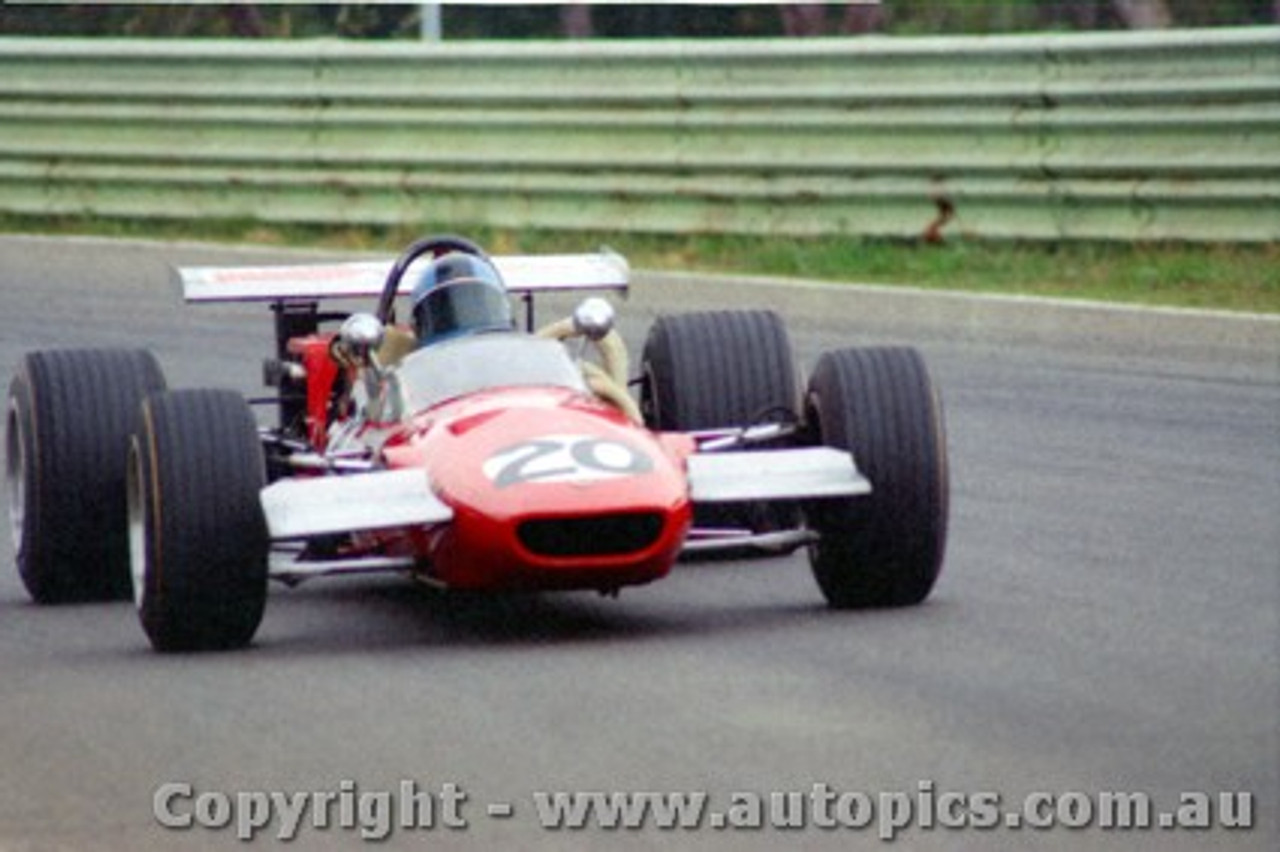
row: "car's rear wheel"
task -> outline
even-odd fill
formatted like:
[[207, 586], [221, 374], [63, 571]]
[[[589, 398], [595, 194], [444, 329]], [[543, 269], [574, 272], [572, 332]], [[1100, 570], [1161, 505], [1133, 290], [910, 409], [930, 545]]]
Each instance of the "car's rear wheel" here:
[[269, 539], [258, 495], [265, 484], [265, 465], [255, 420], [245, 402], [232, 391], [188, 390], [153, 395], [144, 402], [131, 445], [128, 484], [129, 535], [135, 599], [142, 625], [154, 648], [163, 651], [226, 649], [248, 645], [259, 626], [266, 602]]
[[[643, 349], [641, 407], [646, 426], [655, 430], [686, 431], [745, 426], [765, 422], [792, 422], [796, 419], [797, 385], [789, 339], [782, 319], [773, 311], [714, 311], [660, 316], [651, 327]], [[695, 522], [698, 526], [746, 528], [761, 531], [791, 528], [798, 524], [798, 515], [793, 506], [764, 503], [696, 507]]]
[[24, 357], [10, 385], [6, 421], [6, 471], [10, 527], [20, 576], [31, 597], [40, 604], [128, 598], [130, 589], [125, 500], [126, 460], [130, 430], [142, 397], [165, 387], [164, 377], [153, 355], [143, 350], [101, 349], [34, 352]]
[[914, 349], [889, 347], [841, 350], [824, 354], [815, 366], [806, 395], [806, 421], [817, 442], [852, 452], [858, 465], [873, 486], [870, 495], [848, 499], [813, 501], [805, 505], [808, 524], [821, 536], [810, 549], [811, 567], [827, 602], [837, 608], [904, 606], [921, 602], [928, 596], [939, 574], [945, 547], [948, 512], [948, 466], [941, 404], [922, 357]]

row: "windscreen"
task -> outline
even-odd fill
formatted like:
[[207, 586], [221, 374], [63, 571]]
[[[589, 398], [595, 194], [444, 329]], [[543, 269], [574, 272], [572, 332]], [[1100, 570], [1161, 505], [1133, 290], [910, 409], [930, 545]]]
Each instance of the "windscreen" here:
[[395, 371], [405, 415], [409, 415], [450, 399], [481, 390], [504, 387], [554, 386], [585, 392], [586, 386], [579, 369], [560, 343], [515, 332], [499, 332], [462, 338], [433, 345], [410, 353]]

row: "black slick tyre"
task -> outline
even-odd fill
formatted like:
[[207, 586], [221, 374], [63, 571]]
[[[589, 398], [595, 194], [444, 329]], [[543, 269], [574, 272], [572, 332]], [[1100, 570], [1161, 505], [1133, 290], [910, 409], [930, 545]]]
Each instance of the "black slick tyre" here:
[[122, 599], [129, 597], [130, 583], [126, 525], [125, 480], [129, 436], [141, 400], [149, 393], [166, 387], [163, 375], [154, 357], [145, 350], [88, 349], [33, 352], [23, 358], [9, 388], [6, 422], [6, 472], [10, 524], [19, 574], [30, 596], [39, 604]]
[[246, 403], [234, 391], [188, 390], [153, 395], [144, 402], [131, 444], [128, 483], [128, 518], [135, 601], [143, 627], [155, 650], [180, 651], [228, 649], [248, 645], [259, 626], [266, 602], [269, 539], [258, 495], [265, 484], [265, 465], [256, 423]]
[[849, 499], [812, 501], [806, 505], [807, 524], [821, 536], [810, 549], [812, 571], [827, 602], [835, 608], [890, 607], [918, 604], [928, 596], [941, 570], [946, 538], [949, 488], [944, 426], [940, 401], [921, 356], [913, 348], [851, 348], [823, 354], [815, 367], [806, 393], [806, 422], [816, 442], [852, 452], [861, 472], [872, 482], [871, 494]]
[[[641, 410], [648, 428], [665, 431], [687, 431], [744, 426], [768, 422], [793, 422], [796, 418], [797, 387], [790, 342], [782, 319], [773, 311], [712, 311], [659, 316], [651, 328], [643, 348]], [[764, 531], [794, 527], [799, 521], [793, 506], [752, 502], [752, 504], [696, 507], [695, 524], [705, 527], [736, 527]]]

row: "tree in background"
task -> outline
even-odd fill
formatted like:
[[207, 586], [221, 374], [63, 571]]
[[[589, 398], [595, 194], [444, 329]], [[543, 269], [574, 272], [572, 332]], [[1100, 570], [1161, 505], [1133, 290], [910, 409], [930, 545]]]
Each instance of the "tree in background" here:
[[1173, 19], [1165, 0], [1112, 0], [1113, 5], [1120, 16], [1130, 29], [1150, 29], [1167, 28], [1172, 25]]
[[[848, 35], [864, 34], [883, 30], [886, 21], [884, 4], [880, 2], [851, 2], [842, 4], [805, 3], [786, 4], [780, 5], [780, 14], [784, 33], [789, 36], [819, 36], [833, 32]], [[828, 12], [834, 8], [835, 16]]]
[[[1136, 28], [1227, 26], [1280, 23], [1280, 0], [883, 0], [878, 6], [865, 1], [839, 3], [787, 3], [774, 6], [718, 4], [603, 4], [571, 3], [560, 6], [446, 4], [443, 9], [445, 39], [748, 37], [788, 35], [828, 35], [882, 32], [896, 35]], [[231, 38], [266, 37], [418, 38], [421, 3], [382, 4], [368, 3], [331, 4], [215, 3], [179, 5], [161, 4], [144, 5], [89, 3], [21, 5], [0, 1], [0, 35], [194, 37]]]
[[564, 36], [573, 39], [589, 38], [595, 35], [592, 18], [592, 8], [590, 4], [580, 3], [570, 3], [561, 7], [561, 29]]

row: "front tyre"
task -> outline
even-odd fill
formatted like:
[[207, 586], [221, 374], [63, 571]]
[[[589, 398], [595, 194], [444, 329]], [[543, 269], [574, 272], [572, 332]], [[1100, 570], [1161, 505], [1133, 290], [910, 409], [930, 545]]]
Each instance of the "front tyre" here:
[[262, 617], [266, 601], [269, 539], [258, 495], [265, 484], [265, 465], [256, 423], [247, 405], [233, 391], [187, 390], [154, 395], [145, 400], [131, 443], [127, 494], [130, 548], [135, 600], [143, 628], [156, 651], [214, 650], [240, 647], [250, 643]]
[[[650, 330], [643, 348], [641, 409], [646, 427], [663, 431], [688, 431], [756, 425], [765, 422], [794, 422], [797, 397], [796, 378], [789, 339], [782, 318], [772, 311], [734, 311], [701, 312], [659, 316]], [[734, 505], [696, 506], [695, 524], [702, 527], [748, 528], [758, 532], [794, 528], [799, 519], [793, 505], [758, 502]]]
[[149, 393], [165, 389], [165, 379], [153, 355], [142, 349], [79, 349], [27, 353], [10, 384], [6, 416], [5, 467], [10, 527], [19, 574], [32, 599], [43, 604], [128, 598], [130, 585], [125, 516], [125, 477], [129, 435], [141, 400]]
[[870, 495], [848, 499], [813, 501], [806, 505], [807, 522], [821, 537], [809, 550], [813, 572], [827, 603], [836, 608], [888, 607], [918, 604], [928, 596], [940, 572], [945, 546], [948, 512], [948, 466], [941, 404], [921, 356], [915, 349], [888, 347], [849, 349], [826, 353], [819, 359], [809, 383], [805, 406], [807, 423], [818, 443], [849, 451], [873, 486]]

